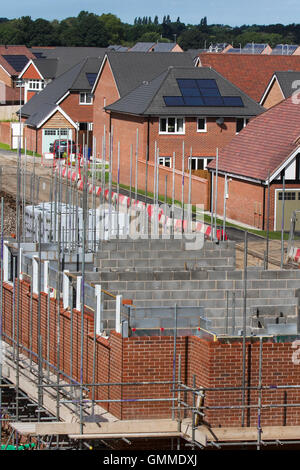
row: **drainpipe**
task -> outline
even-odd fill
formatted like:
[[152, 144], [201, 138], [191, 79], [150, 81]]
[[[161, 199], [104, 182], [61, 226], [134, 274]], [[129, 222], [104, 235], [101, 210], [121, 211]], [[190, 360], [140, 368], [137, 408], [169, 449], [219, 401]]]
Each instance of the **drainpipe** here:
[[265, 203], [266, 201], [265, 202], [266, 197], [265, 199], [266, 188], [264, 184], [263, 191], [263, 219], [262, 230], [265, 230]]
[[146, 161], [149, 161], [150, 151], [149, 146], [150, 148], [150, 134], [149, 136], [150, 132], [150, 119], [148, 116], [147, 121], [147, 142], [146, 157]]

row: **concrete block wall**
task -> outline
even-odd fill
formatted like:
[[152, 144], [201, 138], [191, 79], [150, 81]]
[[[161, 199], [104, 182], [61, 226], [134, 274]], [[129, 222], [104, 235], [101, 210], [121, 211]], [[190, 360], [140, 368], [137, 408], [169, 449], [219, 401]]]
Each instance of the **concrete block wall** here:
[[[243, 322], [244, 301], [243, 280], [227, 280], [226, 277], [230, 272], [223, 271], [224, 280], [145, 280], [101, 281], [101, 286], [116, 295], [122, 293], [124, 297], [132, 300], [134, 305], [138, 307], [172, 307], [176, 304], [180, 306], [197, 306], [204, 309], [204, 316], [212, 322], [211, 327], [216, 334], [225, 334], [225, 324], [227, 313], [227, 300], [226, 296], [228, 291], [228, 321], [230, 332], [232, 328], [233, 317], [235, 314], [235, 335], [242, 326]], [[296, 288], [288, 284], [299, 285], [300, 279], [297, 271], [297, 277], [293, 280], [282, 282], [282, 280], [266, 280], [260, 279], [247, 281], [247, 333], [250, 333], [250, 319], [260, 311], [260, 318], [264, 313], [266, 307], [272, 310], [274, 322], [282, 313], [287, 322], [297, 322], [298, 308], [299, 299], [296, 295]], [[105, 300], [104, 306], [107, 310], [105, 314], [107, 320], [114, 319], [113, 312], [114, 305], [113, 301]], [[201, 272], [189, 273], [193, 277], [201, 277], [203, 273], [213, 277], [216, 273], [212, 271]], [[233, 305], [233, 292], [235, 296], [235, 309]], [[158, 278], [160, 273], [155, 273]]]

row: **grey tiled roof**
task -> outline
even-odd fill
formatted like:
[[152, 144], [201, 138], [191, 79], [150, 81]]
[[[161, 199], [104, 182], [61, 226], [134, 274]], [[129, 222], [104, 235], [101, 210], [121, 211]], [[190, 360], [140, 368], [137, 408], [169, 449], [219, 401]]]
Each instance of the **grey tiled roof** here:
[[[239, 89], [215, 71], [212, 69], [204, 67], [170, 67], [149, 83], [145, 82], [128, 94], [114, 103], [106, 107], [107, 110], [140, 115], [173, 115], [196, 116], [205, 116], [248, 117], [255, 116], [263, 112], [264, 108], [259, 105]], [[177, 81], [177, 79], [215, 79], [222, 96], [240, 96], [245, 106], [241, 107], [190, 106], [182, 106], [174, 107], [166, 106], [164, 100], [164, 96], [181, 96]]]
[[58, 60], [56, 59], [37, 58], [33, 60], [34, 65], [35, 65], [44, 78], [45, 79], [52, 79], [56, 77]]
[[69, 90], [78, 91], [91, 91], [91, 86], [87, 78], [87, 73], [97, 73], [101, 63], [101, 59], [89, 58], [80, 62], [48, 84], [42, 91], [32, 97], [21, 109], [21, 114], [28, 117], [26, 124], [33, 126], [37, 126], [57, 105], [57, 103]]
[[191, 54], [182, 52], [169, 52], [162, 53], [158, 52], [154, 54], [138, 52], [132, 52], [127, 54], [115, 52], [109, 52], [107, 55], [120, 95], [123, 96], [137, 87], [144, 81], [151, 81], [163, 72], [170, 66], [174, 66], [193, 67], [193, 60]]
[[168, 43], [158, 42], [151, 48], [155, 51], [153, 52], [171, 52], [176, 45], [176, 43]]
[[44, 56], [41, 58], [53, 59], [57, 59], [57, 65], [55, 78], [64, 73], [72, 67], [83, 60], [87, 58], [103, 58], [107, 50], [106, 48], [90, 47], [56, 47], [52, 48], [31, 48], [31, 52], [41, 53]]
[[300, 72], [294, 71], [289, 71], [283, 72], [279, 71], [281, 72], [275, 72], [278, 81], [285, 98], [287, 98], [291, 96], [296, 90], [299, 90], [299, 82], [293, 86], [293, 82], [300, 81]]
[[154, 46], [156, 44], [152, 42], [138, 42], [128, 51], [133, 52], [148, 52], [150, 48]]

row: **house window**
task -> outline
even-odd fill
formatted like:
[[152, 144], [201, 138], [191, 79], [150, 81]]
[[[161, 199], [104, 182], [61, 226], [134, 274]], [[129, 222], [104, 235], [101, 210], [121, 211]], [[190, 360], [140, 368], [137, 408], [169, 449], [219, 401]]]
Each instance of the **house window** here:
[[92, 94], [90, 93], [85, 92], [81, 92], [80, 95], [80, 104], [92, 104]]
[[166, 118], [160, 118], [159, 132], [162, 134], [167, 134], [171, 133], [176, 134], [184, 134], [185, 131], [184, 126], [184, 118], [168, 117]]
[[45, 129], [44, 131], [44, 135], [55, 135], [56, 137], [56, 129]]
[[203, 170], [204, 168], [204, 158], [196, 157], [189, 157], [189, 170], [191, 164], [191, 170]]
[[189, 169], [191, 163], [191, 170], [206, 170], [207, 165], [213, 160], [211, 158], [201, 157], [189, 157]]
[[[284, 200], [294, 200], [292, 201], [296, 200], [296, 193], [294, 192], [286, 191], [284, 194]], [[283, 200], [283, 192], [279, 192], [279, 200]]]
[[249, 120], [250, 119], [241, 118], [237, 118], [236, 121], [236, 133], [238, 133], [248, 124]]
[[198, 118], [197, 121], [197, 132], [207, 132], [207, 127], [206, 118]]
[[159, 157], [159, 165], [161, 165], [171, 168], [172, 158], [168, 156], [169, 157]]
[[28, 89], [33, 91], [40, 90], [44, 88], [44, 81], [36, 79], [30, 79], [28, 83]]

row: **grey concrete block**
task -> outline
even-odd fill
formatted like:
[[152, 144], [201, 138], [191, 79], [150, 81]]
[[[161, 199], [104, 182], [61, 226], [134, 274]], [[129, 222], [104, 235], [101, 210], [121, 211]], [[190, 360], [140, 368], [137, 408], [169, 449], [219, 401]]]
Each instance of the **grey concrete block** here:
[[205, 289], [209, 290], [210, 289], [215, 289], [216, 287], [216, 282], [218, 281], [207, 281], [203, 280], [205, 281], [199, 281], [199, 288], [201, 289]]
[[276, 279], [277, 277], [277, 271], [261, 271], [260, 275], [261, 279]]
[[241, 271], [228, 271], [227, 274], [227, 279], [230, 280], [241, 280], [243, 277], [243, 272]]
[[166, 300], [170, 298], [170, 291], [164, 290], [156, 290], [152, 292], [152, 298], [155, 299], [166, 299]]
[[206, 298], [209, 299], [225, 299], [226, 294], [224, 290], [210, 290], [212, 291], [207, 291], [207, 295]]
[[[183, 290], [188, 290], [201, 289], [201, 285], [202, 281], [194, 280], [190, 281], [186, 281], [182, 280], [184, 281], [180, 281], [180, 288]], [[202, 282], [206, 282], [208, 281], [204, 281]]]
[[170, 291], [170, 298], [178, 300], [181, 299], [183, 299], [185, 295], [181, 290], [173, 290], [175, 291]]
[[[166, 280], [172, 280], [174, 277], [175, 272], [173, 271], [154, 271], [153, 274], [153, 280], [161, 280], [159, 281]], [[181, 272], [177, 273], [180, 274], [180, 273]]]
[[[277, 279], [275, 280], [270, 280], [269, 282], [269, 286], [271, 289], [274, 288], [285, 288], [289, 287], [289, 286], [286, 280], [281, 280]], [[295, 281], [291, 281], [289, 282], [293, 282]], [[300, 285], [299, 286], [300, 288]]]
[[207, 280], [208, 278], [208, 272], [207, 270], [199, 271], [201, 270], [197, 270], [195, 271], [191, 271], [191, 280]]
[[188, 281], [162, 281], [161, 285], [163, 286], [161, 288], [165, 290], [180, 290], [184, 287], [182, 287], [182, 282], [190, 282]]
[[199, 300], [206, 299], [206, 291], [204, 290], [192, 290], [188, 291], [188, 298], [191, 299]]
[[141, 300], [147, 300], [152, 299], [152, 291], [150, 290], [144, 291], [146, 290], [140, 290], [138, 291], [131, 291], [131, 295], [134, 299]]
[[191, 278], [191, 272], [189, 271], [180, 271], [176, 272], [176, 270], [173, 274], [174, 280], [190, 280]]
[[226, 272], [222, 271], [208, 271], [208, 279], [211, 280], [223, 280], [223, 282], [226, 278]]
[[234, 286], [234, 284], [233, 280], [228, 281], [220, 280], [221, 281], [217, 281], [216, 286], [217, 289], [222, 289], [229, 290], [229, 291], [233, 290]]

